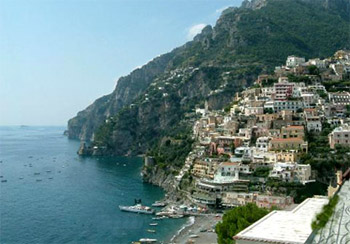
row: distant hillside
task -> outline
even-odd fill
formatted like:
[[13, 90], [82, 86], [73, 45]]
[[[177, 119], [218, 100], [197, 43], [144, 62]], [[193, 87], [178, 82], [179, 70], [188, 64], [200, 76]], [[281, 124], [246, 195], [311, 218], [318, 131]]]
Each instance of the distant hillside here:
[[[93, 145], [100, 147], [96, 154], [136, 154], [148, 152], [159, 155], [159, 160], [165, 163], [181, 164], [183, 154], [190, 149], [191, 140], [186, 133], [190, 128], [191, 113], [196, 105], [204, 106], [204, 101], [208, 101], [209, 107], [216, 109], [222, 108], [230, 102], [235, 92], [252, 83], [259, 73], [272, 70], [274, 66], [283, 63], [288, 55], [294, 54], [307, 58], [331, 56], [338, 49], [350, 49], [350, 29], [349, 12], [350, 0], [255, 0], [244, 1], [241, 8], [230, 8], [224, 11], [214, 27], [208, 26], [191, 41], [167, 54], [160, 56], [141, 68], [134, 71], [128, 76], [120, 78], [114, 92], [99, 99], [68, 122], [69, 137], [84, 140], [93, 140]], [[86, 150], [87, 155], [94, 152]]]

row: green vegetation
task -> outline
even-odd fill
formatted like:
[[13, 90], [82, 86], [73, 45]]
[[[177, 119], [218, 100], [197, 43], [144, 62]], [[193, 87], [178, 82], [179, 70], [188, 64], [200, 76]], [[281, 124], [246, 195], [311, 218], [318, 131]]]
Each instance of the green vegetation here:
[[334, 195], [330, 200], [328, 204], [323, 207], [322, 211], [318, 214], [317, 213], [316, 219], [312, 222], [311, 226], [313, 230], [318, 230], [326, 226], [327, 223], [332, 216], [334, 212], [336, 206], [339, 200], [339, 196], [338, 195]]
[[258, 169], [257, 167], [253, 173], [253, 176], [256, 177], [264, 177], [264, 178], [268, 177], [270, 170], [270, 168], [268, 167], [258, 167]]
[[325, 87], [328, 92], [337, 92], [346, 91], [350, 91], [350, 80], [341, 80], [337, 81], [325, 81], [321, 83], [325, 86]]
[[238, 207], [228, 211], [225, 213], [221, 222], [217, 224], [215, 230], [218, 236], [218, 244], [229, 244], [234, 243], [233, 236], [249, 226], [269, 213], [269, 210], [262, 208], [257, 207], [254, 203], [248, 203], [247, 205]]
[[308, 66], [308, 71], [310, 75], [319, 75], [320, 73], [319, 68], [318, 70], [317, 66], [313, 65], [309, 65], [311, 66]]
[[174, 129], [169, 131], [163, 141], [158, 143], [154, 145], [152, 149], [147, 152], [147, 155], [154, 157], [156, 163], [162, 167], [160, 168], [168, 168], [166, 167], [178, 168], [182, 167], [188, 154], [192, 148], [193, 139], [191, 137], [191, 132], [190, 128], [182, 127], [174, 127]]
[[312, 197], [315, 195], [324, 195], [327, 193], [327, 189], [328, 185], [320, 182], [312, 182], [304, 185], [300, 183], [294, 182], [285, 182], [279, 179], [273, 179], [269, 178], [266, 184], [267, 189], [277, 195], [281, 194], [284, 195], [288, 195], [293, 197], [295, 203], [300, 203], [306, 199], [307, 198]]
[[338, 146], [335, 150], [330, 149], [328, 138], [329, 133], [331, 133], [334, 127], [332, 127], [327, 123], [323, 123], [322, 128], [323, 126], [322, 132], [319, 134], [306, 133], [305, 139], [309, 142], [308, 154], [304, 154], [300, 159], [300, 163], [305, 164], [310, 164], [313, 170], [317, 170], [317, 180], [328, 184], [330, 180], [334, 177], [335, 169], [342, 170], [346, 170], [350, 165], [350, 148], [342, 147]]
[[279, 81], [276, 79], [269, 78], [269, 80], [268, 78], [265, 82], [265, 79], [262, 83], [262, 87], [272, 87], [274, 83], [276, 83]]
[[289, 74], [288, 77], [289, 82], [301, 83], [302, 82], [306, 84], [304, 85], [311, 85], [312, 83], [312, 82], [309, 77], [305, 76], [296, 76], [292, 74]]

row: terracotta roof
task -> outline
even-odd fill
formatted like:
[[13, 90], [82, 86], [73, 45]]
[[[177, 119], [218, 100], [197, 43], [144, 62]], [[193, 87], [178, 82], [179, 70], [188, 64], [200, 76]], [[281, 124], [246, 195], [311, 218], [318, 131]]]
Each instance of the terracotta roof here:
[[285, 129], [304, 129], [304, 127], [302, 126], [292, 125], [287, 126]]
[[272, 142], [304, 142], [304, 140], [300, 138], [275, 138], [270, 141]]
[[225, 166], [235, 166], [240, 165], [238, 163], [230, 162], [224, 162], [220, 165]]

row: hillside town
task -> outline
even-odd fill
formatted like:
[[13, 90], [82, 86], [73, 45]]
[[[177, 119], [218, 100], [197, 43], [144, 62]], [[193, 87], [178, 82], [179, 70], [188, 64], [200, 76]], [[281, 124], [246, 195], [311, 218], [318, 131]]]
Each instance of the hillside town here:
[[193, 135], [196, 141], [194, 148], [187, 158], [184, 166], [176, 178], [179, 188], [186, 179], [191, 178], [190, 191], [191, 201], [210, 207], [234, 207], [253, 202], [258, 206], [267, 208], [274, 206], [283, 209], [295, 203], [293, 197], [285, 194], [274, 194], [267, 183], [274, 180], [281, 182], [306, 185], [315, 182], [316, 175], [310, 164], [300, 164], [300, 158], [308, 152], [308, 135], [317, 135], [322, 132], [325, 125], [333, 131], [328, 135], [330, 148], [345, 147], [350, 146], [350, 84], [341, 81], [350, 80], [350, 52], [342, 51], [336, 51], [333, 57], [325, 59], [311, 59], [307, 61], [303, 57], [289, 56], [284, 66], [276, 67], [273, 75], [264, 74], [259, 76], [254, 85], [237, 94], [230, 108], [225, 111], [209, 111], [208, 107], [195, 109], [200, 116], [193, 126]]
[[[335, 194], [342, 195], [341, 202], [349, 197], [345, 186], [341, 188], [344, 182], [349, 179], [350, 171], [349, 167], [335, 169], [334, 180], [327, 182], [328, 187], [323, 194], [301, 197], [284, 190], [290, 185], [305, 187], [323, 178], [310, 164], [302, 163], [312, 146], [314, 138], [326, 133], [326, 147], [332, 155], [344, 148], [346, 153], [337, 158], [345, 157], [345, 161], [349, 161], [350, 153], [350, 83], [345, 81], [350, 79], [350, 52], [340, 50], [335, 53], [333, 57], [325, 59], [311, 59], [307, 61], [303, 57], [289, 56], [285, 65], [275, 68], [273, 75], [264, 74], [259, 76], [254, 85], [236, 94], [233, 103], [223, 111], [209, 111], [207, 102], [204, 108], [196, 108], [198, 117], [193, 126], [194, 145], [176, 179], [174, 186], [181, 192], [191, 206], [198, 205], [202, 213], [215, 209], [224, 209], [237, 207], [252, 203], [261, 208], [270, 209], [277, 208], [262, 219], [232, 237], [236, 243], [264, 243], [272, 241], [278, 243], [313, 243], [327, 234], [321, 232], [313, 232], [311, 226], [317, 214], [327, 205]], [[340, 227], [330, 239], [347, 241], [347, 230], [348, 217], [340, 218], [334, 214], [332, 224]], [[210, 234], [203, 238], [198, 232], [202, 241], [210, 242]], [[338, 206], [335, 211], [342, 213], [347, 210]], [[278, 183], [281, 187], [274, 188], [274, 183]], [[215, 243], [215, 236], [211, 236], [211, 241]], [[189, 238], [189, 243], [198, 242]], [[321, 228], [332, 228], [329, 224]]]

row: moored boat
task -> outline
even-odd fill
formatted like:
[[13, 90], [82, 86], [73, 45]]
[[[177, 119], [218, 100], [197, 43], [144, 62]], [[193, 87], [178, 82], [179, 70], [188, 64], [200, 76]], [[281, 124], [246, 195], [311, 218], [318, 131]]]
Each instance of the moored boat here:
[[119, 205], [119, 208], [121, 211], [132, 212], [144, 214], [154, 214], [154, 210], [147, 206], [142, 206], [141, 204], [137, 204], [133, 206], [125, 206]]
[[139, 242], [144, 243], [155, 243], [159, 240], [156, 239], [146, 238], [141, 238], [139, 241]]
[[156, 202], [151, 205], [154, 207], [163, 207], [167, 205], [163, 202], [156, 201]]

